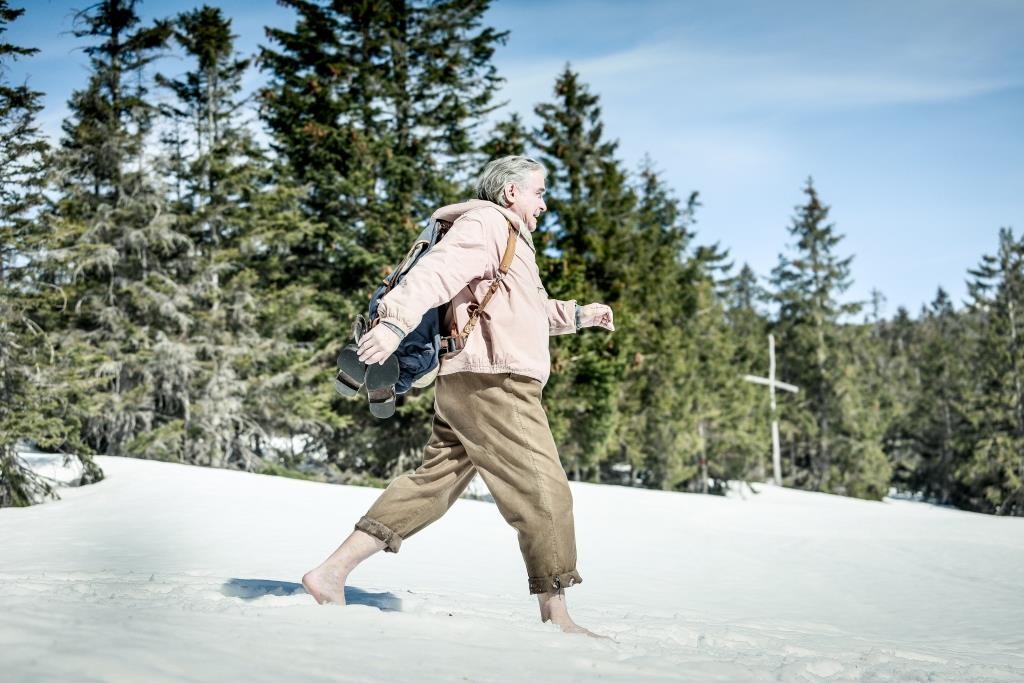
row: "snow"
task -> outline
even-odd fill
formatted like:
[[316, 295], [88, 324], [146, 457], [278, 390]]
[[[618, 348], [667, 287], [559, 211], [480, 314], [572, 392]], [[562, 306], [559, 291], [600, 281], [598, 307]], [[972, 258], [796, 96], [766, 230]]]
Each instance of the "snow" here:
[[348, 607], [318, 606], [300, 585], [301, 575], [330, 555], [377, 496], [379, 490], [142, 460], [98, 457], [108, 479], [94, 485], [61, 489], [62, 500], [26, 508], [0, 508], [0, 676], [5, 682], [88, 681], [539, 681], [1024, 681], [1024, 519], [985, 516], [908, 501], [869, 502], [756, 484], [759, 493], [718, 497], [573, 483], [581, 584], [567, 590], [571, 614], [580, 624], [615, 638], [611, 641], [566, 634], [539, 620], [535, 597], [529, 596], [515, 535], [490, 502], [460, 499], [444, 518], [406, 541], [398, 554], [377, 553], [351, 574]]
[[71, 486], [78, 485], [84, 471], [81, 461], [77, 457], [58, 454], [20, 450], [17, 454], [17, 458], [23, 466], [27, 467], [53, 485], [66, 485]]

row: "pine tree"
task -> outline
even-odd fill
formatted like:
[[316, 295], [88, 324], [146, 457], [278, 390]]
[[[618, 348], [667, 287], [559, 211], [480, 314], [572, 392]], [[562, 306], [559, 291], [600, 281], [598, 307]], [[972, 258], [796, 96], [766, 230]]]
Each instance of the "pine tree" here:
[[[34, 310], [43, 305], [49, 292], [41, 291], [35, 275], [35, 264], [44, 257], [44, 235], [33, 217], [45, 200], [42, 195], [47, 149], [36, 124], [42, 94], [24, 85], [12, 85], [5, 79], [7, 60], [34, 54], [37, 50], [4, 43], [0, 43], [0, 507], [30, 505], [58, 495], [52, 486], [20, 461], [17, 451], [20, 439], [29, 440], [39, 447], [66, 452], [65, 465], [72, 458], [79, 458], [83, 467], [82, 484], [102, 479], [102, 472], [85, 451], [78, 438], [77, 424], [67, 416], [68, 406], [54, 362], [50, 334], [37, 323]], [[7, 32], [9, 24], [21, 16], [25, 10], [9, 8], [7, 0], [0, 0], [0, 35]]]
[[683, 255], [693, 235], [689, 228], [699, 203], [695, 192], [682, 208], [648, 159], [639, 168], [636, 190], [638, 200], [635, 216], [636, 233], [617, 258], [633, 267], [623, 286], [623, 294], [615, 310], [617, 342], [624, 356], [624, 367], [619, 383], [617, 412], [621, 416], [615, 436], [618, 452], [604, 463], [603, 479], [614, 480], [611, 465], [629, 465], [629, 483], [640, 483], [647, 487], [672, 488], [686, 475], [688, 463], [682, 462], [683, 433], [679, 422], [685, 399], [680, 386], [687, 364], [685, 350], [689, 309], [681, 303], [684, 280]]
[[[925, 320], [928, 313], [927, 309], [922, 310], [920, 323], [912, 319], [908, 310], [901, 305], [892, 320], [879, 319], [874, 324], [883, 364], [881, 373], [888, 385], [888, 391], [893, 397], [893, 406], [883, 439], [883, 448], [892, 469], [892, 483], [898, 490], [920, 491], [923, 450], [918, 447], [921, 432], [924, 428], [914, 408], [922, 402], [931, 408], [931, 396], [924, 395], [921, 370], [926, 352], [922, 347], [928, 343]], [[946, 294], [940, 290], [940, 297]]]
[[852, 395], [858, 382], [853, 348], [859, 343], [851, 335], [843, 336], [840, 326], [841, 316], [857, 314], [861, 304], [840, 302], [839, 296], [850, 287], [850, 264], [853, 257], [841, 258], [834, 253], [842, 238], [827, 221], [829, 207], [820, 202], [810, 177], [804, 190], [808, 198], [806, 205], [799, 206], [789, 233], [797, 239], [793, 257], [780, 256], [779, 265], [772, 271], [773, 295], [779, 307], [777, 329], [780, 353], [779, 370], [787, 380], [801, 387], [798, 409], [789, 411], [788, 418], [780, 427], [790, 445], [792, 470], [789, 480], [795, 485], [825, 491], [845, 492], [879, 498], [886, 491], [890, 473], [879, 443], [881, 435], [876, 426], [866, 433], [859, 431], [853, 412], [859, 409], [860, 398]]
[[490, 60], [495, 47], [505, 36], [479, 24], [489, 4], [486, 0], [452, 0], [430, 3], [385, 0], [347, 5], [285, 0], [300, 16], [293, 31], [268, 27], [267, 34], [280, 49], [263, 48], [261, 60], [271, 79], [262, 93], [264, 117], [274, 137], [274, 146], [286, 158], [299, 179], [315, 187], [308, 211], [325, 230], [295, 248], [304, 258], [295, 266], [333, 291], [349, 292], [369, 286], [406, 251], [421, 219], [449, 197], [455, 186], [453, 172], [473, 151], [470, 134], [490, 109], [490, 101], [499, 82]]
[[[581, 304], [597, 300], [617, 308], [632, 265], [620, 258], [636, 231], [633, 223], [637, 197], [614, 153], [618, 143], [604, 139], [598, 99], [568, 66], [556, 79], [553, 102], [540, 104], [534, 109], [541, 121], [532, 138], [548, 171], [548, 217], [535, 234], [539, 266], [551, 297], [561, 299], [576, 298]], [[622, 451], [615, 437], [619, 419], [617, 404], [625, 352], [616, 336], [585, 332], [552, 343], [552, 379], [545, 391], [545, 402], [561, 456], [569, 461], [572, 477], [594, 479], [599, 476], [598, 464]]]
[[75, 36], [92, 41], [85, 47], [92, 69], [87, 87], [72, 94], [60, 148], [55, 153], [55, 199], [43, 216], [54, 238], [48, 281], [66, 291], [70, 307], [57, 321], [67, 330], [59, 349], [74, 377], [75, 407], [87, 444], [101, 452], [173, 459], [181, 456], [181, 444], [171, 444], [181, 435], [193, 359], [182, 355], [180, 342], [194, 326], [185, 282], [193, 254], [190, 241], [178, 228], [175, 217], [168, 209], [165, 189], [152, 175], [145, 147], [153, 122], [154, 108], [147, 98], [147, 67], [161, 52], [172, 28], [166, 20], [142, 27], [132, 0], [103, 0], [76, 16]]
[[971, 508], [1009, 515], [1024, 515], [1024, 358], [1024, 347], [1021, 311], [1024, 306], [1024, 239], [1016, 239], [1011, 228], [1001, 228], [999, 234], [999, 245], [996, 255], [985, 255], [977, 268], [969, 271], [973, 279], [968, 284], [976, 345], [971, 367], [975, 382], [969, 397], [969, 418], [973, 428], [973, 441], [970, 458], [957, 468], [957, 479], [968, 489], [964, 492]]
[[158, 74], [156, 81], [175, 95], [174, 103], [164, 108], [173, 123], [174, 135], [165, 138], [179, 226], [194, 246], [192, 269], [185, 275], [194, 314], [194, 325], [188, 337], [173, 341], [177, 357], [190, 359], [190, 381], [185, 393], [181, 428], [182, 458], [189, 462], [254, 470], [258, 467], [258, 444], [268, 436], [247, 406], [258, 393], [249, 374], [258, 366], [251, 358], [272, 356], [270, 344], [257, 332], [257, 278], [242, 250], [255, 224], [253, 201], [270, 202], [275, 191], [266, 184], [267, 163], [240, 117], [245, 102], [240, 98], [241, 82], [251, 60], [236, 57], [230, 21], [218, 9], [205, 6], [176, 17], [174, 37], [193, 67], [177, 79]]
[[[756, 275], [750, 266], [744, 263], [737, 275], [723, 280], [725, 313], [733, 349], [731, 364], [737, 378], [747, 374], [764, 377], [769, 363], [767, 352], [768, 318], [763, 309], [768, 295], [760, 285]], [[770, 400], [764, 387], [747, 382], [740, 382], [733, 387], [734, 395], [730, 405], [730, 418], [725, 433], [730, 440], [734, 466], [730, 478], [767, 480], [771, 454], [768, 438], [770, 434]], [[777, 401], [784, 406], [789, 400]]]
[[737, 276], [731, 276], [732, 263], [727, 261], [728, 253], [717, 244], [698, 246], [686, 262], [686, 286], [683, 291], [692, 311], [686, 325], [686, 347], [683, 352], [688, 361], [679, 389], [686, 397], [686, 406], [678, 418], [688, 437], [687, 450], [694, 455], [689, 477], [676, 488], [707, 493], [723, 493], [732, 480], [744, 481], [764, 477], [769, 421], [769, 401], [762, 389], [743, 380], [745, 374], [764, 374], [766, 367], [765, 343], [766, 321], [757, 309], [761, 293], [752, 270], [745, 266]]
[[955, 311], [947, 293], [940, 287], [929, 307], [924, 307], [916, 326], [909, 323], [904, 313], [894, 321], [894, 327], [903, 331], [894, 335], [899, 347], [890, 351], [890, 356], [907, 369], [899, 373], [890, 373], [890, 386], [910, 388], [910, 392], [902, 401], [906, 407], [894, 421], [895, 432], [906, 453], [894, 459], [904, 467], [900, 479], [905, 487], [939, 503], [971, 507], [956, 478], [956, 468], [970, 456], [965, 449], [972, 430], [965, 411], [970, 384], [966, 350], [970, 348], [964, 317]]
[[841, 418], [834, 442], [835, 460], [839, 473], [832, 486], [833, 491], [854, 497], [879, 500], [887, 494], [892, 476], [892, 469], [883, 447], [885, 433], [893, 411], [892, 387], [887, 381], [884, 365], [881, 361], [881, 349], [873, 324], [849, 324], [839, 327], [839, 356], [843, 358], [837, 387]]
[[89, 203], [80, 210], [84, 213], [94, 209], [99, 204], [116, 204], [122, 198], [128, 199], [144, 188], [144, 167], [143, 146], [153, 121], [153, 107], [146, 99], [145, 69], [162, 51], [172, 28], [167, 21], [159, 21], [148, 27], [139, 27], [140, 20], [136, 12], [137, 0], [104, 0], [75, 15], [74, 37], [96, 41], [83, 49], [90, 58], [91, 71], [87, 87], [72, 94], [69, 104], [72, 114], [62, 125], [65, 135], [62, 145], [63, 180], [68, 187], [75, 187]]
[[273, 145], [296, 180], [312, 189], [303, 207], [308, 229], [282, 238], [287, 247], [281, 281], [310, 288], [315, 294], [301, 303], [307, 313], [304, 325], [290, 339], [306, 348], [305, 394], [286, 409], [293, 415], [304, 415], [300, 429], [314, 434], [314, 441], [345, 470], [366, 470], [381, 478], [417, 454], [427, 431], [433, 391], [412, 392], [400, 398], [397, 417], [377, 424], [359, 402], [337, 400], [331, 388], [329, 370], [340, 347], [350, 341], [347, 331], [355, 314], [363, 313], [373, 288], [406, 250], [425, 219], [436, 207], [454, 200], [478, 160], [472, 133], [492, 107], [491, 100], [499, 81], [490, 58], [505, 34], [481, 25], [489, 0], [445, 0], [438, 2], [395, 0], [343, 3], [284, 0], [299, 16], [293, 30], [267, 28], [273, 46], [262, 49], [260, 60], [270, 79], [261, 96], [263, 117], [273, 137]]
[[529, 144], [529, 135], [519, 115], [513, 112], [507, 119], [499, 122], [495, 125], [489, 137], [480, 147], [482, 159], [479, 170], [481, 171], [486, 163], [494, 159], [512, 155], [527, 155]]
[[724, 437], [729, 431], [723, 427], [728, 421], [727, 412], [731, 409], [730, 397], [739, 387], [740, 378], [732, 366], [733, 341], [728, 329], [726, 311], [719, 293], [720, 284], [732, 267], [727, 261], [728, 253], [714, 244], [698, 246], [686, 263], [686, 288], [683, 293], [692, 303], [692, 312], [687, 321], [686, 344], [682, 350], [687, 365], [678, 388], [685, 398], [684, 408], [676, 419], [684, 434], [683, 453], [689, 455], [691, 476], [677, 482], [673, 488], [703, 493], [721, 492], [722, 488], [714, 479], [723, 483], [731, 469], [735, 475]]

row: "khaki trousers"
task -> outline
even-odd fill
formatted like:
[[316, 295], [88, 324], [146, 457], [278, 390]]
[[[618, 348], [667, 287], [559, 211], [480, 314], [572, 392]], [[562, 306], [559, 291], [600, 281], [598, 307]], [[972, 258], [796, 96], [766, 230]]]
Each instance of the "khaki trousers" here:
[[530, 594], [549, 592], [583, 582], [576, 568], [576, 553], [572, 498], [541, 401], [541, 382], [512, 372], [495, 374], [460, 372], [437, 377], [432, 432], [424, 451], [422, 466], [394, 479], [354, 527], [386, 542], [385, 551], [397, 553], [402, 542], [444, 515], [478, 471], [491, 494], [502, 517], [518, 531], [519, 546], [526, 566]]

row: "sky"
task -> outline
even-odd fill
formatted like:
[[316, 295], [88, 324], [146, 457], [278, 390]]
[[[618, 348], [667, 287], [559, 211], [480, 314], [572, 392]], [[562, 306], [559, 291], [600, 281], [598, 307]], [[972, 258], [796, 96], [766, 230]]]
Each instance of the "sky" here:
[[[506, 44], [497, 50], [494, 61], [505, 83], [495, 121], [515, 110], [531, 125], [534, 105], [551, 99], [554, 79], [568, 64], [600, 99], [607, 137], [618, 140], [618, 157], [633, 171], [647, 155], [681, 201], [697, 190], [702, 205], [696, 214], [696, 244], [720, 243], [738, 267], [746, 262], [764, 279], [793, 245], [789, 230], [809, 177], [830, 211], [828, 220], [843, 237], [837, 255], [853, 256], [851, 288], [843, 295], [845, 301], [867, 301], [875, 288], [887, 298], [881, 313], [890, 318], [901, 305], [915, 315], [943, 286], [958, 304], [966, 299], [967, 271], [996, 250], [999, 227], [1024, 231], [1024, 3], [1017, 0], [805, 2], [642, 0], [635, 2], [496, 0], [486, 15], [487, 24], [510, 32]], [[87, 6], [86, 0], [12, 0], [11, 5], [28, 9], [5, 36], [16, 44], [40, 48], [40, 54], [14, 64], [9, 75], [47, 93], [43, 129], [56, 137], [70, 92], [84, 83], [87, 61], [71, 31], [73, 10]], [[232, 19], [240, 51], [247, 53], [266, 43], [263, 25], [291, 26], [292, 12], [270, 0], [214, 0]], [[199, 2], [148, 1], [139, 8], [145, 17], [165, 16], [197, 6]], [[254, 71], [247, 77], [250, 88], [262, 78]]]

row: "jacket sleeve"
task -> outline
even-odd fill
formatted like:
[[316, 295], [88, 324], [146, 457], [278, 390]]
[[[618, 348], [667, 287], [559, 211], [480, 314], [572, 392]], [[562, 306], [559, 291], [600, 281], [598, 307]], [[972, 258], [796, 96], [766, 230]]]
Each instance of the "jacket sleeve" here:
[[[449, 301], [463, 288], [476, 279], [492, 276], [498, 265], [497, 228], [490, 222], [471, 215], [456, 220], [442, 239], [421, 258], [394, 289], [379, 300], [377, 313], [382, 322], [394, 324], [407, 334], [417, 327], [423, 316], [428, 310]], [[502, 234], [503, 244], [508, 234]]]
[[553, 336], [577, 332], [576, 319], [576, 300], [563, 301], [549, 298], [547, 301], [547, 308], [549, 327], [549, 335]]

